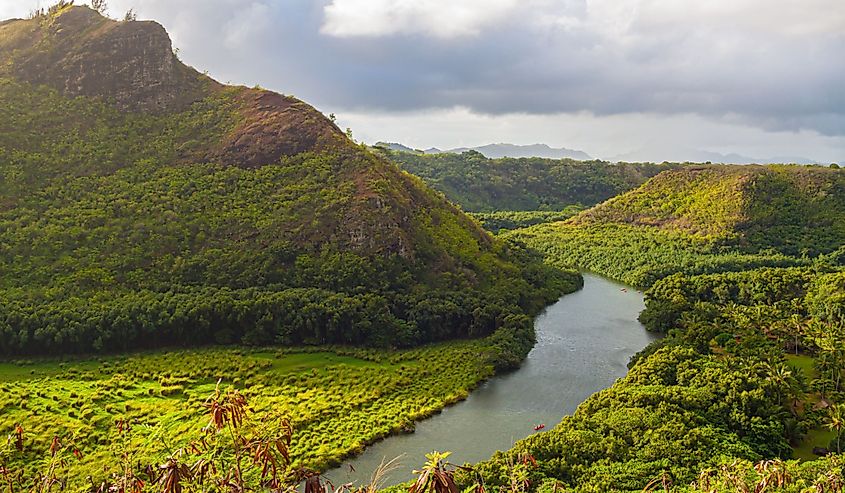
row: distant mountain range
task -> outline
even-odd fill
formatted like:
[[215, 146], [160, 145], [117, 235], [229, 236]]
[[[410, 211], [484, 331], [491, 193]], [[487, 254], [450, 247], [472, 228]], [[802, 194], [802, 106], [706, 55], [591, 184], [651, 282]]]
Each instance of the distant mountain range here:
[[[775, 163], [827, 165], [827, 162], [821, 162], [802, 156], [774, 156], [765, 158], [753, 157], [736, 153], [722, 153], [704, 150], [684, 148], [664, 149], [652, 149], [645, 148], [605, 158], [599, 158], [612, 162], [683, 162], [735, 164], [762, 164]], [[379, 142], [375, 145], [396, 151], [421, 154], [461, 153], [472, 150], [478, 152], [491, 159], [506, 157], [516, 158], [529, 157], [556, 159], [568, 158], [578, 160], [590, 160], [594, 158], [582, 151], [565, 148], [554, 148], [545, 144], [519, 145], [502, 143], [473, 147], [463, 147], [444, 150], [434, 147], [426, 149], [415, 149], [399, 143]]]
[[414, 149], [399, 143], [378, 142], [376, 146], [385, 147], [395, 151], [420, 154], [461, 153], [468, 151], [476, 151], [491, 159], [507, 157], [515, 158], [530, 157], [557, 159], [568, 158], [578, 160], [589, 160], [593, 158], [583, 151], [564, 148], [554, 148], [544, 144], [518, 145], [505, 143], [491, 144], [475, 147], [465, 147], [443, 150], [434, 147], [424, 150]]

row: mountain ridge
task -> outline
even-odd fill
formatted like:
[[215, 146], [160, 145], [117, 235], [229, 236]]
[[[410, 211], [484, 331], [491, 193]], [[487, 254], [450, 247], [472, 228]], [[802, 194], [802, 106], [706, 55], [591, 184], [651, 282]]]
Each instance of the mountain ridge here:
[[[108, 20], [89, 8], [62, 4], [30, 19], [6, 22], [0, 32], [0, 354], [56, 354], [215, 343], [278, 344], [362, 344], [397, 347], [459, 337], [482, 337], [498, 332], [497, 365], [517, 365], [527, 350], [531, 327], [522, 318], [578, 284], [577, 275], [548, 273], [532, 253], [505, 245], [418, 179], [347, 138], [330, 119], [300, 100], [261, 89], [220, 85], [180, 63], [158, 23]], [[46, 59], [59, 62], [39, 76]], [[94, 77], [109, 69], [114, 77]]]
[[465, 210], [470, 212], [549, 210], [561, 210], [573, 205], [592, 206], [620, 193], [633, 189], [661, 171], [681, 166], [676, 163], [610, 163], [602, 161], [579, 161], [571, 159], [527, 158], [487, 158], [478, 152], [426, 154], [391, 150], [384, 147], [374, 147], [402, 168], [423, 178], [429, 185], [442, 192]]
[[171, 41], [164, 28], [154, 21], [116, 21], [103, 16], [88, 7], [69, 4], [52, 12], [29, 19], [10, 20], [0, 27], [0, 58], [7, 61], [0, 69], [0, 76], [10, 77], [36, 86], [46, 85], [69, 97], [97, 97], [121, 110], [147, 114], [171, 114], [186, 111], [194, 104], [228, 91], [237, 105], [238, 123], [217, 142], [211, 143], [201, 153], [185, 156], [188, 161], [214, 161], [229, 165], [254, 167], [273, 162], [279, 158], [311, 150], [323, 150], [346, 144], [342, 131], [312, 107], [295, 98], [260, 89], [223, 85], [183, 64], [173, 51]]
[[657, 152], [653, 152], [646, 149], [637, 150], [612, 156], [609, 160], [614, 161], [651, 161], [655, 159], [648, 159], [656, 154], [662, 155], [662, 160], [698, 163], [741, 164], [808, 164], [817, 165], [822, 163], [815, 160], [799, 156], [775, 156], [761, 159], [733, 152], [729, 153], [722, 153], [705, 150], [680, 148], [682, 149], [668, 149]]
[[690, 165], [658, 174], [638, 188], [613, 198], [568, 220], [570, 224], [583, 225], [619, 224], [677, 232], [757, 250], [769, 248], [791, 255], [806, 253], [817, 255], [831, 252], [845, 242], [845, 221], [838, 212], [845, 208], [845, 174], [841, 170], [814, 166], [780, 165]]
[[419, 154], [439, 154], [446, 153], [459, 154], [470, 151], [478, 152], [490, 159], [505, 158], [536, 158], [559, 159], [590, 160], [594, 158], [582, 151], [565, 148], [555, 148], [545, 144], [539, 144], [521, 145], [505, 143], [494, 143], [473, 147], [461, 147], [445, 150], [433, 147], [424, 150], [412, 148], [401, 143], [380, 141], [373, 145], [377, 147], [383, 147], [395, 151]]

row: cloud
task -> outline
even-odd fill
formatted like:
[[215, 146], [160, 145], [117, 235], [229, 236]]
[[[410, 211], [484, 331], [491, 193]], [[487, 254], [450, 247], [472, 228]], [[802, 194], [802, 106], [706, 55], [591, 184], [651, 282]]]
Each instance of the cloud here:
[[[328, 114], [421, 114], [461, 107], [477, 115], [491, 115], [504, 122], [519, 113], [561, 119], [567, 114], [609, 123], [613, 117], [649, 115], [650, 120], [694, 114], [698, 126], [707, 120], [758, 129], [777, 144], [785, 133], [845, 136], [845, 91], [841, 90], [845, 69], [845, 13], [840, 0], [712, 0], [705, 2], [668, 0], [181, 0], [108, 0], [116, 17], [132, 7], [143, 18], [159, 20], [169, 31], [184, 60], [224, 82], [256, 84], [300, 97]], [[24, 15], [37, 0], [12, 1]]]
[[256, 44], [260, 44], [266, 36], [266, 31], [272, 27], [272, 11], [268, 4], [261, 2], [253, 2], [238, 11], [225, 25], [223, 33], [226, 46], [235, 50], [247, 50]]
[[483, 115], [462, 107], [446, 109], [414, 111], [397, 113], [345, 112], [339, 115], [339, 124], [352, 128], [357, 139], [372, 143], [380, 140], [398, 142], [420, 149], [432, 147], [444, 148], [471, 147], [496, 142], [523, 144], [545, 143], [554, 146], [580, 149], [595, 157], [606, 159], [650, 160], [654, 161], [695, 159], [705, 154], [703, 150], [725, 154], [738, 153], [758, 158], [770, 158], [780, 156], [805, 157], [823, 162], [836, 162], [845, 157], [845, 137], [822, 136], [814, 132], [768, 131], [730, 119], [712, 119], [690, 114], [668, 116], [650, 113], [598, 116], [587, 113]]
[[326, 17], [320, 32], [339, 37], [368, 36], [380, 36], [398, 34], [424, 34], [445, 38], [478, 35], [483, 28], [502, 19], [517, 8], [519, 0], [334, 0], [323, 9]]

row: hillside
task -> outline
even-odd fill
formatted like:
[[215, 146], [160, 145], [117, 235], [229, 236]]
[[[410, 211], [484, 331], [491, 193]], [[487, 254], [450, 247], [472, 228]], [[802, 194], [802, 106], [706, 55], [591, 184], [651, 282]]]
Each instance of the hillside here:
[[331, 121], [302, 101], [264, 90], [221, 85], [178, 61], [165, 30], [155, 22], [113, 21], [86, 7], [61, 5], [31, 19], [4, 21], [0, 28], [0, 354], [91, 352], [181, 344], [232, 343], [363, 343], [384, 346], [406, 346], [434, 340], [490, 334], [505, 324], [505, 315], [532, 312], [578, 282], [572, 275], [546, 291], [548, 273], [525, 252], [511, 250], [414, 177], [350, 141]]
[[574, 491], [790, 491], [828, 490], [830, 483], [841, 484], [842, 428], [837, 428], [845, 403], [842, 392], [845, 347], [842, 288], [845, 233], [845, 174], [835, 169], [793, 166], [688, 166], [659, 174], [640, 187], [605, 202], [570, 219], [516, 230], [505, 235], [544, 252], [550, 264], [586, 269], [645, 289], [646, 308], [638, 318], [647, 329], [664, 334], [630, 361], [628, 374], [610, 387], [590, 397], [552, 429], [517, 442], [511, 450], [496, 454], [460, 480], [461, 487], [476, 483], [479, 473], [487, 489], [507, 485], [516, 464], [525, 463], [539, 492], [559, 487]]
[[613, 198], [562, 222], [536, 225], [506, 234], [507, 239], [521, 241], [547, 255], [547, 261], [557, 266], [586, 268], [639, 287], [649, 287], [663, 277], [679, 272], [693, 275], [759, 268], [805, 265], [820, 257], [829, 257], [837, 264], [845, 238], [845, 216], [841, 212], [845, 206], [845, 173], [837, 169], [796, 166], [689, 166], [661, 173], [637, 189]]
[[705, 238], [751, 251], [757, 251], [770, 248], [791, 255], [828, 253], [845, 243], [845, 218], [840, 212], [845, 209], [845, 173], [830, 168], [788, 166], [691, 166], [662, 173], [639, 188], [610, 200], [572, 219], [575, 224], [619, 224], [654, 227], [664, 231], [681, 233]]
[[630, 163], [609, 163], [601, 161], [576, 161], [571, 159], [515, 158], [490, 159], [475, 150], [457, 154], [446, 153], [427, 155], [393, 151], [379, 150], [403, 169], [423, 178], [427, 183], [467, 211], [478, 212], [501, 211], [560, 210], [573, 205], [591, 206], [634, 188], [664, 170], [676, 168], [677, 164]]

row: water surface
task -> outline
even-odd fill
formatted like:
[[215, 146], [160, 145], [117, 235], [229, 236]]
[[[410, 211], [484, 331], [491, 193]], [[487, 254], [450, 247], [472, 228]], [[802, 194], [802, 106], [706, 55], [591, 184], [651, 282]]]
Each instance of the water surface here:
[[654, 339], [635, 319], [644, 307], [642, 295], [633, 288], [585, 272], [583, 289], [560, 299], [536, 319], [537, 343], [518, 371], [490, 379], [473, 392], [467, 399], [416, 425], [415, 433], [390, 437], [367, 448], [362, 454], [323, 476], [336, 484], [365, 482], [384, 458], [390, 459], [402, 455], [402, 466], [390, 475], [387, 485], [411, 479], [411, 471], [424, 463], [424, 454], [435, 450], [452, 452], [450, 462], [460, 464], [488, 459], [496, 451], [510, 448], [514, 442], [533, 433], [536, 425], [544, 423], [549, 430], [590, 395], [609, 386], [617, 379], [625, 375], [629, 358]]

